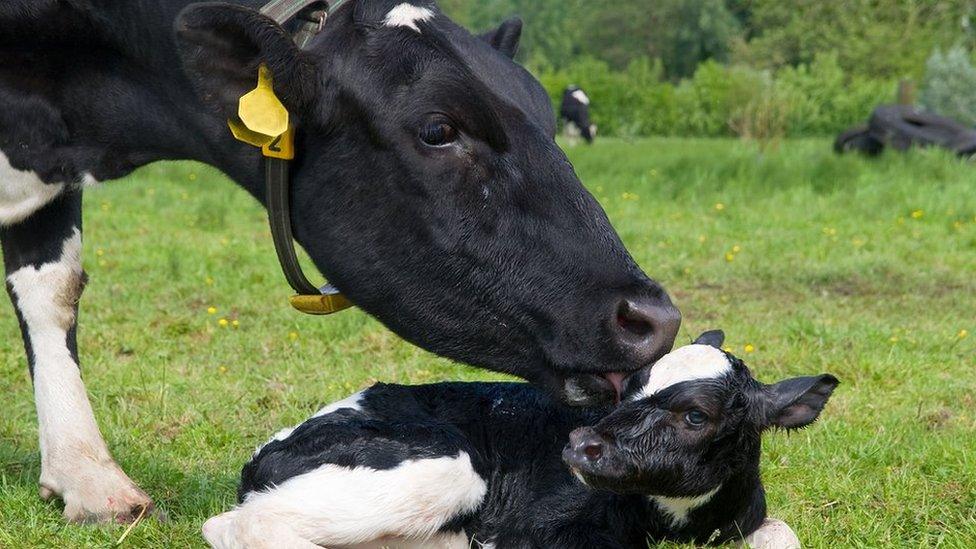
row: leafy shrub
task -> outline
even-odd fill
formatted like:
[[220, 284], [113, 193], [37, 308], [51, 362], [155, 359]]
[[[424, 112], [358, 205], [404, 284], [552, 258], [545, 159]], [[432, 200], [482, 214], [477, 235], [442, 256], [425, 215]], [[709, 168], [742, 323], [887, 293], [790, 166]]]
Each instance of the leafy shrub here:
[[976, 70], [964, 48], [956, 47], [945, 53], [937, 49], [928, 60], [920, 101], [925, 108], [935, 113], [952, 118], [969, 125], [976, 125]]
[[639, 135], [706, 137], [741, 136], [763, 140], [787, 136], [810, 136], [831, 135], [865, 120], [879, 103], [892, 101], [895, 90], [894, 82], [847, 76], [840, 67], [836, 55], [821, 55], [810, 64], [785, 68], [775, 73], [741, 66], [728, 66], [712, 61], [703, 62], [692, 77], [676, 84], [663, 80], [661, 64], [645, 59], [634, 60], [624, 71], [614, 71], [604, 62], [590, 58], [581, 59], [565, 69], [543, 72], [539, 77], [557, 105], [566, 86], [572, 83], [581, 86], [592, 99], [591, 114], [602, 135], [632, 136]]

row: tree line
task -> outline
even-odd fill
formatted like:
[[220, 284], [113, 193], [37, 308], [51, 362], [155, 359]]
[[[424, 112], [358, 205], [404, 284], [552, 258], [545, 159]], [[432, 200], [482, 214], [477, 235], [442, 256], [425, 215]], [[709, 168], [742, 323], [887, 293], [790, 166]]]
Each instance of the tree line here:
[[[681, 135], [731, 135], [767, 131], [801, 135], [829, 133], [854, 120], [865, 118], [874, 102], [893, 99], [897, 80], [910, 78], [923, 83], [943, 52], [953, 52], [956, 65], [961, 54], [971, 66], [976, 43], [976, 2], [966, 0], [438, 0], [442, 9], [462, 24], [475, 31], [487, 30], [511, 15], [519, 15], [526, 23], [519, 59], [539, 76], [555, 98], [560, 92], [557, 87], [570, 82], [594, 88], [594, 117], [609, 133], [660, 133], [662, 129]], [[632, 97], [634, 91], [611, 90], [611, 86], [642, 86], [656, 98]], [[976, 113], [976, 90], [970, 98], [951, 98], [954, 105], [971, 103]], [[942, 89], [967, 89], [967, 82], [938, 86]], [[656, 108], [656, 113], [637, 112], [636, 122], [633, 109]], [[935, 71], [954, 79], [956, 71]], [[825, 89], [818, 89], [818, 80], [825, 78]], [[763, 129], [754, 126], [782, 126]]]
[[484, 31], [509, 16], [518, 15], [527, 23], [521, 60], [536, 68], [564, 68], [581, 56], [591, 56], [621, 70], [636, 58], [660, 59], [667, 79], [689, 78], [701, 62], [708, 60], [772, 69], [812, 62], [818, 53], [835, 52], [842, 69], [851, 74], [882, 78], [920, 76], [929, 55], [937, 48], [964, 47], [971, 51], [976, 44], [976, 3], [969, 0], [549, 0], [439, 0], [444, 11], [469, 28]]

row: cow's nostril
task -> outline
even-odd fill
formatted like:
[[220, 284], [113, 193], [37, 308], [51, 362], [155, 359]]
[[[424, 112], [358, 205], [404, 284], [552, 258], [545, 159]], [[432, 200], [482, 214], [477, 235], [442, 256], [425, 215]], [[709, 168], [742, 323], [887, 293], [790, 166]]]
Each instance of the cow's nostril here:
[[681, 318], [678, 311], [666, 296], [662, 299], [648, 296], [621, 299], [617, 306], [614, 321], [616, 333], [615, 339], [619, 348], [627, 354], [628, 359], [635, 363], [635, 368], [649, 364], [671, 349], [679, 327]]
[[583, 451], [588, 461], [595, 461], [599, 460], [603, 452], [603, 448], [602, 444], [598, 443], [590, 443], [585, 446]]
[[647, 316], [635, 309], [629, 300], [625, 300], [620, 303], [617, 313], [617, 323], [621, 328], [634, 335], [640, 337], [647, 337], [652, 335], [654, 330], [654, 326]]

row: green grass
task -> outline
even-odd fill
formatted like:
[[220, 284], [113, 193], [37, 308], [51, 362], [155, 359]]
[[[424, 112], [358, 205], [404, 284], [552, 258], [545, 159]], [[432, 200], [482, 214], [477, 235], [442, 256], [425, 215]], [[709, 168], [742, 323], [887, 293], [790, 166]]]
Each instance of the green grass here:
[[[826, 141], [790, 141], [767, 153], [740, 142], [697, 140], [602, 141], [596, 146], [568, 151], [581, 176], [602, 203], [640, 264], [669, 289], [684, 313], [683, 342], [705, 329], [724, 328], [731, 346], [766, 381], [827, 370], [844, 381], [819, 423], [801, 433], [768, 435], [763, 466], [772, 514], [789, 522], [808, 546], [976, 547], [976, 168], [933, 150], [873, 159], [833, 156]], [[82, 305], [81, 353], [84, 373], [101, 427], [118, 461], [170, 516], [168, 523], [142, 522], [124, 542], [128, 547], [201, 546], [199, 528], [205, 518], [233, 505], [238, 470], [255, 446], [280, 427], [300, 421], [319, 406], [379, 380], [418, 383], [449, 379], [500, 379], [495, 375], [440, 360], [408, 345], [357, 311], [326, 319], [301, 316], [287, 308], [287, 287], [276, 264], [262, 210], [244, 193], [210, 169], [187, 163], [154, 166], [86, 195], [85, 267], [91, 278]], [[108, 547], [122, 534], [124, 528], [64, 526], [59, 503], [43, 503], [36, 497], [39, 460], [31, 388], [13, 313], [6, 303], [0, 313], [0, 381], [5, 399], [0, 417], [0, 547]], [[219, 326], [220, 318], [239, 321], [239, 328]]]

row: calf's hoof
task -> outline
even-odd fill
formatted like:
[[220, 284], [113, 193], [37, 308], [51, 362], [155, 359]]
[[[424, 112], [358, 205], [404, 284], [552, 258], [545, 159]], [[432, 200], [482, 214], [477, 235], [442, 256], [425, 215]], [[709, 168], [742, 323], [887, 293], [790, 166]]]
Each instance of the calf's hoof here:
[[743, 545], [752, 549], [801, 549], [800, 541], [792, 529], [783, 521], [776, 519], [767, 518], [757, 530], [745, 538]]

